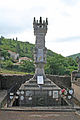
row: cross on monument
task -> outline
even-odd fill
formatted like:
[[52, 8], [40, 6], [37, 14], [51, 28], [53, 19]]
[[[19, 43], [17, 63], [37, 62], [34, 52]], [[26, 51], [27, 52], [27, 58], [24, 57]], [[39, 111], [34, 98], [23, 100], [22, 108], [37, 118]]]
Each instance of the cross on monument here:
[[77, 55], [76, 60], [78, 64], [78, 70], [80, 73], [80, 57], [78, 56]]
[[41, 16], [39, 21], [35, 19], [35, 18], [34, 16], [33, 24], [35, 39], [35, 45], [34, 56], [35, 68], [35, 72], [34, 79], [35, 77], [38, 81], [38, 79], [43, 79], [43, 83], [44, 81], [44, 80], [46, 77], [44, 70], [44, 64], [46, 64], [46, 52], [47, 50], [45, 46], [45, 38], [47, 31], [48, 20], [46, 17], [46, 21], [41, 19], [43, 18]]

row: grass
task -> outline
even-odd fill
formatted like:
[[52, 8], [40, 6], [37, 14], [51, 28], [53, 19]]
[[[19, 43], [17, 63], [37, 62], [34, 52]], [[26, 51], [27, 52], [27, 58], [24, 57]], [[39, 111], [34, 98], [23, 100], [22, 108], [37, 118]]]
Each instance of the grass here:
[[14, 70], [16, 71], [12, 70], [2, 69], [0, 69], [0, 73], [3, 74], [34, 74], [32, 73], [22, 72], [18, 71]]

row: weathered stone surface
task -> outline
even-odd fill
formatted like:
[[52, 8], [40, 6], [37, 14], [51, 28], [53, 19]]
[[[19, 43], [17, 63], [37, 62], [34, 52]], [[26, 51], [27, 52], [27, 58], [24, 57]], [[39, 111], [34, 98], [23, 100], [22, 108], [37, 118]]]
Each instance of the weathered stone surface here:
[[80, 92], [79, 94], [80, 88], [80, 58], [77, 56], [76, 60], [78, 64], [78, 70], [72, 71], [71, 76], [72, 87], [74, 90], [74, 96], [80, 103]]
[[0, 106], [1, 108], [4, 104], [5, 97], [7, 96], [7, 90], [0, 90]]
[[72, 71], [71, 75], [71, 79], [72, 83], [75, 82], [77, 82], [77, 78], [80, 78], [80, 59], [77, 55], [76, 60], [78, 64], [78, 70]]
[[35, 17], [33, 23], [34, 33], [35, 37], [36, 35], [35, 46], [34, 55], [35, 69], [35, 73], [34, 77], [37, 78], [37, 76], [43, 76], [45, 80], [46, 76], [44, 70], [44, 65], [46, 62], [46, 50], [47, 50], [45, 46], [45, 36], [47, 32], [47, 28], [48, 22], [46, 18], [46, 21], [42, 21], [42, 20], [41, 16], [39, 22], [38, 20], [36, 21]]
[[0, 111], [0, 119], [3, 120], [80, 120], [80, 115], [74, 112], [29, 112], [15, 111]]
[[[43, 19], [40, 16], [40, 20], [39, 23], [37, 19], [37, 22], [34, 17], [34, 21], [33, 24], [34, 30], [34, 34], [36, 37], [35, 46], [34, 55], [35, 69], [35, 73], [33, 78], [28, 81], [27, 80], [24, 84], [23, 83], [19, 89], [20, 93], [19, 98], [19, 105], [22, 106], [50, 106], [61, 105], [61, 99], [60, 92], [61, 88], [60, 88], [53, 82], [49, 79], [47, 78], [46, 77], [44, 70], [44, 65], [46, 62], [46, 55], [45, 40], [45, 36], [47, 32], [47, 28], [48, 22], [46, 18], [46, 22], [41, 20]], [[20, 94], [23, 92], [25, 94]]]
[[74, 96], [80, 103], [80, 83], [78, 84], [73, 83], [72, 86], [72, 87], [74, 90]]
[[[1, 74], [0, 75], [0, 81], [1, 85], [0, 88], [1, 90], [4, 89], [6, 90], [11, 88], [11, 86], [15, 83], [16, 85], [16, 81], [19, 85], [19, 86], [24, 83], [28, 80], [32, 78], [34, 76], [30, 74], [24, 75], [14, 75], [6, 74], [8, 75], [3, 74], [5, 75]], [[63, 87], [66, 88], [64, 87], [70, 88], [71, 86], [71, 77], [69, 76], [65, 76], [51, 75], [46, 75], [47, 77], [48, 78], [60, 87], [63, 88]]]
[[12, 74], [13, 75], [9, 74], [0, 74], [0, 81], [1, 85], [0, 88], [1, 90], [4, 89], [6, 90], [11, 88], [13, 85], [17, 83], [19, 87], [20, 86], [22, 85], [20, 84], [24, 84], [23, 83], [31, 78], [32, 78], [33, 75], [27, 74], [29, 75], [21, 75], [17, 74], [19, 75], [15, 74], [14, 75]]

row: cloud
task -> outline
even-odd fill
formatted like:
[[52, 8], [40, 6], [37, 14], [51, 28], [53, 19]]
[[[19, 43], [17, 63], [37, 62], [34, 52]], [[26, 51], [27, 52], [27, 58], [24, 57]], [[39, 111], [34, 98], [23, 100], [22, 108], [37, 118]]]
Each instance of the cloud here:
[[57, 42], [72, 42], [77, 41], [75, 42], [80, 41], [80, 36], [74, 36], [72, 37], [62, 38], [58, 38], [54, 41]]
[[[62, 51], [65, 51], [65, 55], [67, 55], [71, 53], [70, 51], [74, 51], [72, 52], [74, 53], [78, 51], [79, 53], [79, 49], [78, 49], [76, 44], [75, 49], [76, 47], [75, 51], [73, 50], [71, 46], [74, 46], [74, 42], [76, 41], [80, 44], [79, 40], [80, 36], [80, 1], [78, 0], [39, 0], [0, 0], [0, 35], [1, 35], [5, 37], [9, 37], [13, 38], [18, 37], [18, 39], [24, 41], [28, 41], [32, 43], [34, 43], [33, 26], [33, 17], [36, 17], [38, 20], [41, 15], [45, 21], [46, 17], [48, 17], [49, 22], [47, 35], [46, 36], [46, 46], [52, 50], [56, 52], [60, 53], [64, 55], [64, 52]], [[65, 46], [65, 42], [68, 46], [70, 46], [67, 51], [67, 46]], [[79, 48], [79, 44], [78, 46]]]
[[70, 6], [72, 6], [78, 3], [79, 0], [61, 0], [62, 2]]

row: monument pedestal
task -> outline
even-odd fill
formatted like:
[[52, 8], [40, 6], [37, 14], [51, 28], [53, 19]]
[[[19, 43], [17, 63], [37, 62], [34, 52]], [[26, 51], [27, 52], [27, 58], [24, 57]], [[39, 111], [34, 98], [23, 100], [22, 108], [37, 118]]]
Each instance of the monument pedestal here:
[[32, 79], [34, 78], [31, 79], [23, 84], [21, 86], [19, 90], [20, 91], [19, 100], [19, 105], [22, 106], [57, 106], [61, 105], [61, 100], [60, 91], [61, 89], [49, 79], [47, 77], [45, 80], [43, 85], [38, 85], [36, 79]]

